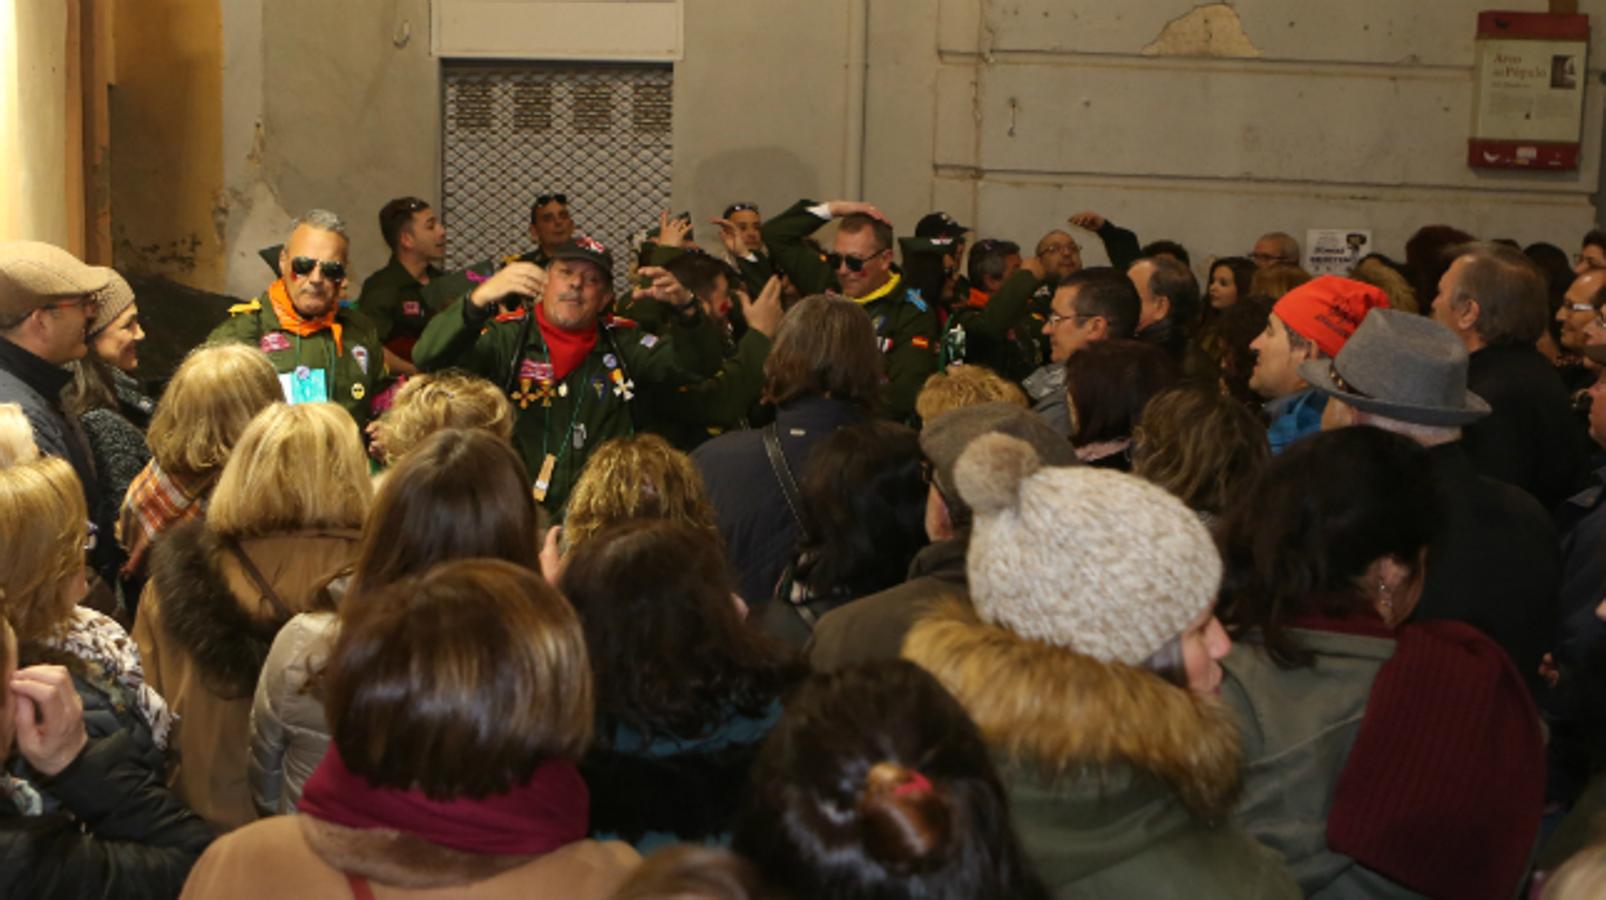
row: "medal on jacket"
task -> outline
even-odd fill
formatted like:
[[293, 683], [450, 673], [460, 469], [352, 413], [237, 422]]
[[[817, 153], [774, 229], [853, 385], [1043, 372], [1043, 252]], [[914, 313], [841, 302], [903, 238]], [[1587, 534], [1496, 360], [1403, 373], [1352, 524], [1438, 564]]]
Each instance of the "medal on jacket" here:
[[611, 369], [610, 376], [613, 382], [613, 393], [627, 401], [632, 399], [634, 385], [632, 381], [625, 378], [624, 374], [619, 368]]

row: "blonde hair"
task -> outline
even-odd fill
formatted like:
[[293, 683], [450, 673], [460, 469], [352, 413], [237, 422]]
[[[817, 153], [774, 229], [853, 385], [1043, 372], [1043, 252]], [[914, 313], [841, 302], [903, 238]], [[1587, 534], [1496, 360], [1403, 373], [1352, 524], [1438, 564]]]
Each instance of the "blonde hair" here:
[[1389, 308], [1414, 313], [1420, 313], [1420, 306], [1414, 290], [1404, 276], [1375, 257], [1365, 259], [1355, 266], [1349, 276], [1353, 279], [1377, 287], [1389, 297]]
[[158, 466], [171, 475], [193, 478], [211, 475], [223, 466], [245, 427], [260, 411], [284, 398], [276, 371], [264, 353], [243, 343], [201, 347], [188, 354], [168, 385], [154, 413], [146, 439]]
[[922, 421], [928, 422], [944, 413], [967, 406], [988, 402], [1005, 402], [1024, 408], [1028, 406], [1026, 395], [1018, 386], [1004, 379], [986, 367], [975, 365], [962, 365], [935, 373], [927, 378], [915, 401], [916, 412]]
[[247, 426], [221, 474], [206, 517], [215, 531], [234, 538], [313, 528], [361, 528], [372, 497], [372, 485], [356, 423], [342, 407], [328, 403], [313, 403], [290, 406], [277, 404], [268, 407]]
[[81, 484], [70, 464], [59, 458], [49, 457], [0, 469], [0, 532], [6, 539], [0, 542], [0, 613], [13, 624], [18, 641], [46, 639], [67, 621], [77, 600], [65, 591], [66, 582], [85, 569], [85, 545], [88, 533], [88, 513]]
[[39, 458], [39, 453], [31, 425], [19, 404], [13, 403], [0, 404], [0, 468], [27, 463]]
[[714, 513], [701, 478], [687, 455], [678, 451], [657, 435], [643, 434], [625, 438], [617, 438], [600, 445], [586, 463], [567, 504], [563, 536], [566, 551], [612, 524], [637, 519], [663, 519], [695, 526], [717, 537]]
[[1295, 288], [1313, 279], [1309, 272], [1296, 265], [1274, 265], [1255, 272], [1251, 279], [1250, 293], [1266, 295], [1276, 301]]
[[379, 437], [386, 465], [395, 465], [434, 432], [448, 428], [481, 430], [510, 443], [512, 438], [513, 420], [511, 404], [501, 390], [490, 381], [459, 370], [419, 375], [409, 379], [396, 395], [392, 407], [381, 416]]

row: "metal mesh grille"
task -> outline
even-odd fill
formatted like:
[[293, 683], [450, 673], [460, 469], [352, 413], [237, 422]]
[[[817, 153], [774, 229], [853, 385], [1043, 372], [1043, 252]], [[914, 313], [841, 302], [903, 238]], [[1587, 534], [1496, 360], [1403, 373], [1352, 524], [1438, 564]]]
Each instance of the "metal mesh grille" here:
[[450, 231], [447, 265], [457, 268], [485, 258], [528, 251], [529, 206], [540, 192], [567, 193], [577, 232], [600, 239], [614, 251], [617, 280], [624, 280], [630, 252], [628, 237], [657, 222], [658, 212], [668, 207], [671, 184], [672, 69], [668, 66], [642, 65], [498, 64], [446, 61], [444, 68], [444, 136], [442, 208]]

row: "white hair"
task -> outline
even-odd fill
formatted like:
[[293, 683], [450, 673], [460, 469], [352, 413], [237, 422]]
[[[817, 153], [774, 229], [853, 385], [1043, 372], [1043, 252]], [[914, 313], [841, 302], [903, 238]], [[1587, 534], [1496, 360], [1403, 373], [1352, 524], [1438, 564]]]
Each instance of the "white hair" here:
[[304, 225], [321, 230], [332, 232], [349, 241], [345, 223], [336, 213], [325, 209], [314, 208], [297, 217], [292, 224], [291, 235], [298, 228]]

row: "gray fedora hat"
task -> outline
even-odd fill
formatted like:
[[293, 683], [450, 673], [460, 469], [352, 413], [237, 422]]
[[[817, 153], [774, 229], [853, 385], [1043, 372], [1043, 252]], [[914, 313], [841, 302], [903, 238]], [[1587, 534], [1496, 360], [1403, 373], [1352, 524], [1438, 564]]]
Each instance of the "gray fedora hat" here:
[[1339, 399], [1356, 409], [1405, 422], [1430, 426], [1455, 426], [1469, 423], [1490, 413], [1490, 406], [1484, 399], [1467, 389], [1468, 353], [1461, 339], [1443, 325], [1423, 316], [1397, 310], [1381, 308], [1371, 310], [1334, 359], [1306, 361], [1299, 366], [1300, 376], [1314, 388]]

